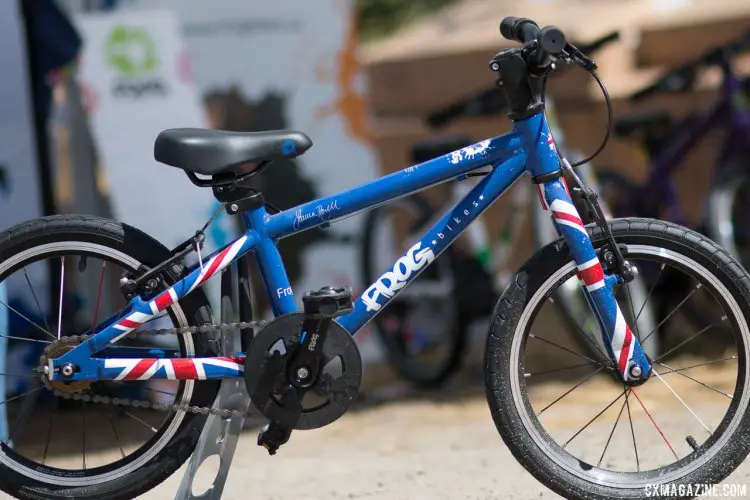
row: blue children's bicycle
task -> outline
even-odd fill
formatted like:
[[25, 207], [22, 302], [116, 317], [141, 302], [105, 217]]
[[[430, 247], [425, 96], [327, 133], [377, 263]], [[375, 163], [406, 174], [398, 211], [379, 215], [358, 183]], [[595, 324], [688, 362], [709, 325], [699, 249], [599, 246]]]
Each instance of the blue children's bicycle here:
[[[299, 132], [239, 133], [179, 128], [161, 133], [155, 143], [156, 160], [183, 169], [196, 185], [210, 187], [229, 213], [242, 216], [248, 230], [242, 237], [209, 256], [200, 255], [202, 232], [170, 251], [145, 234], [122, 223], [85, 216], [55, 216], [24, 223], [5, 232], [0, 240], [0, 277], [10, 283], [28, 283], [27, 303], [50, 311], [21, 334], [8, 336], [10, 342], [34, 342], [44, 346], [34, 372], [2, 374], [37, 381], [28, 392], [6, 399], [10, 436], [0, 444], [0, 489], [19, 498], [132, 498], [165, 480], [191, 455], [208, 413], [232, 416], [236, 409], [212, 408], [220, 379], [243, 378], [254, 406], [268, 421], [257, 441], [273, 454], [290, 438], [291, 430], [320, 428], [343, 416], [358, 394], [363, 367], [353, 336], [443, 252], [470, 223], [527, 171], [562, 238], [537, 252], [516, 275], [495, 308], [486, 349], [486, 394], [498, 431], [521, 464], [549, 488], [570, 498], [643, 498], [656, 486], [717, 483], [735, 469], [749, 453], [748, 361], [750, 277], [729, 254], [699, 234], [667, 222], [645, 219], [604, 220], [595, 193], [585, 187], [558, 153], [544, 115], [544, 80], [559, 58], [594, 73], [595, 64], [567, 42], [560, 29], [509, 16], [501, 24], [502, 35], [524, 46], [500, 51], [490, 63], [507, 95], [514, 132], [481, 142], [355, 188], [276, 213], [246, 182], [275, 160], [302, 155], [313, 143]], [[445, 181], [462, 179], [484, 166], [485, 177], [354, 301], [348, 289], [327, 288], [304, 294], [301, 313], [275, 243], [281, 238], [329, 223]], [[637, 320], [632, 330], [618, 304], [639, 270], [648, 267], [682, 273], [694, 284], [683, 303], [698, 293], [713, 298], [723, 338], [714, 337], [709, 324], [682, 343], [703, 346], [686, 358], [665, 352], [650, 360], [640, 346], [653, 332], [637, 331], [638, 310], [628, 311]], [[214, 325], [201, 285], [250, 252], [257, 259], [275, 317], [258, 332], [246, 309], [239, 324]], [[543, 311], [558, 287], [576, 275], [600, 326], [604, 349], [592, 343], [600, 359], [578, 353], [558, 339], [557, 319]], [[584, 228], [562, 174], [570, 172], [596, 223]], [[37, 293], [30, 278], [38, 266], [54, 270], [53, 296]], [[221, 352], [217, 332], [235, 328], [245, 341], [244, 352]], [[94, 297], [72, 313], [65, 299], [87, 288]], [[656, 326], [681, 328], [678, 305]], [[28, 394], [36, 394], [36, 413], [19, 410]], [[141, 387], [148, 397], [121, 397], [125, 387]], [[157, 334], [175, 335], [174, 349], [166, 348]], [[593, 416], [581, 410], [583, 401], [603, 408]], [[198, 264], [186, 266], [184, 257], [197, 252]], [[569, 402], [572, 406], [553, 417], [554, 411]], [[597, 431], [597, 440], [578, 438]]]

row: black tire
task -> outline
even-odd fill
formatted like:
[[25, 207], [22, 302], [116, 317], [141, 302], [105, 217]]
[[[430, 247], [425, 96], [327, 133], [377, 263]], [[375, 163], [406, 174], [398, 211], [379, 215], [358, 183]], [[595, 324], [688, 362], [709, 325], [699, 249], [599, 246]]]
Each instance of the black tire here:
[[[603, 474], [609, 472], [578, 460], [561, 462], [561, 456], [546, 454], [532, 436], [519, 411], [519, 404], [528, 406], [528, 400], [520, 403], [514, 399], [514, 394], [522, 393], [527, 398], [524, 382], [516, 382], [524, 377], [522, 363], [513, 358], [511, 351], [518, 335], [525, 336], [520, 324], [522, 316], [529, 318], [530, 311], [524, 312], [528, 307], [537, 307], [532, 302], [542, 300], [534, 294], [571, 260], [569, 252], [565, 246], [552, 244], [540, 250], [522, 267], [498, 303], [490, 326], [485, 359], [486, 394], [494, 422], [504, 441], [518, 461], [538, 480], [556, 493], [570, 499], [631, 499], [660, 496], [646, 491], [647, 486], [623, 488], [602, 485], [610, 478]], [[647, 219], [621, 219], [611, 221], [610, 226], [618, 242], [667, 250], [693, 260], [718, 281], [736, 302], [738, 317], [750, 317], [750, 277], [732, 257], [714, 243], [691, 230], [666, 222]], [[750, 450], [750, 415], [747, 411], [747, 402], [740, 401], [746, 408], [730, 407], [725, 417], [733, 419], [722, 442], [720, 449], [685, 474], [669, 482], [673, 484], [717, 484], [729, 475], [745, 458]], [[738, 365], [745, 378], [738, 376], [735, 395], [746, 389], [747, 364], [740, 359]], [[605, 241], [603, 233], [597, 228], [588, 227], [592, 241], [599, 248]], [[632, 477], [658, 484], [662, 481], [659, 476], [654, 477], [634, 472]], [[534, 416], [529, 424], [537, 433], [540, 426]], [[545, 431], [544, 436], [540, 439], [550, 440]]]
[[[384, 349], [388, 362], [400, 376], [414, 385], [422, 387], [433, 387], [441, 385], [460, 368], [466, 346], [465, 331], [468, 324], [468, 314], [461, 310], [457, 295], [455, 271], [460, 264], [453, 249], [448, 247], [426, 271], [416, 279], [415, 283], [429, 278], [437, 269], [454, 274], [451, 279], [454, 284], [452, 297], [455, 307], [452, 324], [448, 326], [447, 340], [447, 356], [429, 366], [421, 366], [405, 351], [397, 340], [406, 333], [402, 331], [388, 332], [384, 320], [389, 311], [394, 312], [401, 302], [396, 298], [389, 305], [373, 319], [374, 331]], [[388, 212], [388, 205], [372, 209], [366, 216], [360, 252], [360, 266], [362, 279], [365, 287], [374, 282], [384, 269], [376, 269], [375, 250], [376, 229]], [[428, 202], [417, 194], [392, 202], [405, 205], [415, 215], [414, 222], [409, 229], [409, 234], [419, 234], [430, 220], [434, 212]]]
[[[51, 499], [74, 498], [97, 500], [121, 500], [135, 498], [161, 483], [180, 467], [193, 451], [207, 417], [186, 412], [181, 418], [174, 414], [166, 421], [173, 422], [176, 417], [182, 419], [169, 441], [150, 459], [132, 471], [95, 484], [83, 484], [79, 486], [61, 485], [30, 478], [0, 461], [0, 489], [15, 497], [25, 499]], [[18, 253], [44, 244], [66, 242], [82, 242], [93, 244], [120, 252], [148, 267], [158, 264], [169, 256], [168, 249], [146, 234], [125, 224], [91, 216], [76, 216], [67, 215], [47, 217], [20, 224], [0, 234], [0, 264]], [[208, 302], [202, 290], [198, 290], [179, 301], [178, 307], [189, 325], [200, 325], [211, 321], [211, 313]], [[217, 381], [194, 383], [190, 405], [211, 406], [219, 388]], [[211, 350], [208, 336], [197, 334], [192, 336], [195, 354], [199, 356], [217, 355]], [[148, 452], [139, 450], [114, 463], [124, 463], [123, 468]], [[181, 270], [177, 265], [164, 274], [165, 281], [174, 282]], [[4, 459], [11, 459], [3, 448], [0, 452]], [[8, 268], [3, 274], [3, 280], [13, 268]], [[107, 469], [112, 463], [99, 469]], [[180, 337], [181, 347], [184, 339]]]

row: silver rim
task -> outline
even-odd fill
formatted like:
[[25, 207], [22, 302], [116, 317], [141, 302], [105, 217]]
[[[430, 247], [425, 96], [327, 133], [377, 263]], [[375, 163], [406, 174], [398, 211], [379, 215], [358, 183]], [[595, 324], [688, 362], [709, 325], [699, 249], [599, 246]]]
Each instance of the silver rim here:
[[[115, 480], [136, 471], [143, 466], [165, 447], [178, 430], [185, 416], [184, 412], [175, 412], [168, 426], [154, 445], [134, 460], [122, 467], [99, 475], [76, 478], [66, 478], [42, 473], [34, 469], [23, 466], [14, 460], [0, 448], [0, 463], [13, 470], [31, 479], [42, 482], [66, 487], [89, 486]], [[51, 253], [71, 251], [83, 251], [104, 256], [121, 264], [137, 269], [142, 264], [132, 257], [111, 248], [102, 245], [86, 242], [67, 241], [40, 245], [23, 251], [0, 263], [0, 275], [21, 262]], [[182, 396], [176, 404], [187, 405], [191, 400], [194, 388], [194, 381], [184, 381]], [[179, 304], [175, 303], [171, 310], [174, 314], [178, 326], [188, 326], [187, 320], [184, 313]], [[191, 335], [183, 334], [186, 355], [191, 356], [196, 353]]]
[[[569, 473], [589, 482], [595, 482], [599, 485], [616, 488], [639, 489], [653, 483], [653, 479], [646, 478], [639, 480], [630, 475], [626, 483], [613, 482], [596, 475], [596, 468], [592, 469], [593, 474], [586, 474], [579, 469], [572, 468], [567, 462], [557, 460], [558, 451], [551, 448], [549, 443], [539, 432], [525, 406], [517, 364], [511, 363], [510, 373], [511, 389], [515, 407], [526, 431], [540, 450], [548, 457], [555, 461], [557, 465]], [[629, 253], [640, 255], [654, 255], [681, 265], [690, 269], [707, 282], [721, 295], [738, 325], [744, 342], [745, 360], [748, 356], [748, 341], [749, 329], [738, 303], [721, 282], [704, 267], [688, 257], [667, 249], [643, 245], [627, 245]], [[746, 410], [750, 396], [747, 388], [750, 365], [746, 365], [744, 389], [735, 414], [723, 434], [712, 447], [699, 457], [678, 470], [659, 476], [659, 483], [673, 482], [697, 469], [711, 459], [726, 446], [729, 439], [735, 432]], [[511, 348], [511, 361], [520, 359], [526, 329], [532, 313], [551, 288], [563, 277], [575, 269], [575, 264], [572, 260], [562, 267], [543, 283], [528, 302], [516, 327]]]

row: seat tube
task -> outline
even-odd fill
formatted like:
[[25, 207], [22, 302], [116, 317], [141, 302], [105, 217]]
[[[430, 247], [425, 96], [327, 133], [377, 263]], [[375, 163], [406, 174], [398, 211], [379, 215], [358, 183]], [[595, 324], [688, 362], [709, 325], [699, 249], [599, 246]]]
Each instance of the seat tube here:
[[[576, 264], [578, 277], [588, 302], [597, 318], [604, 343], [610, 356], [623, 380], [638, 379], [648, 376], [651, 367], [612, 293], [612, 288], [618, 284], [618, 277], [605, 274], [581, 219], [572, 201], [564, 178], [561, 174], [560, 164], [553, 138], [549, 132], [543, 114], [538, 114], [525, 120], [516, 121], [514, 126], [527, 153], [527, 167], [535, 181], [544, 209], [550, 212], [558, 232], [564, 239]], [[633, 375], [633, 368], [636, 364], [641, 369], [640, 376]]]
[[264, 207], [260, 207], [249, 212], [242, 213], [242, 217], [247, 228], [255, 230], [260, 236], [259, 240], [254, 249], [263, 282], [272, 307], [273, 313], [275, 317], [285, 314], [292, 313], [297, 311], [292, 288], [288, 278], [284, 264], [275, 241], [266, 234], [265, 227], [265, 221], [267, 217], [267, 213]]

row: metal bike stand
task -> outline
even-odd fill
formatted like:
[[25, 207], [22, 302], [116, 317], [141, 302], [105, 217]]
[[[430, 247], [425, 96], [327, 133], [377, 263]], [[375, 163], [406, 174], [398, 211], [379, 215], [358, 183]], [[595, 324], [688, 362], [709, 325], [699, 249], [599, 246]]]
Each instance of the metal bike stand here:
[[[246, 387], [244, 379], [224, 379], [212, 408], [237, 410], [243, 415], [226, 419], [213, 414], [209, 415], [176, 495], [175, 500], [201, 500], [206, 499], [215, 500], [221, 498], [240, 434], [243, 428], [246, 413], [251, 403]], [[238, 313], [240, 317], [250, 315], [249, 308], [242, 307], [241, 300], [246, 299], [237, 288], [237, 276], [239, 275], [239, 285], [247, 276], [247, 263], [244, 257], [237, 263], [233, 265], [223, 273], [221, 280], [221, 322], [226, 323], [236, 321]], [[210, 487], [200, 495], [193, 494], [193, 485], [197, 471], [207, 458], [214, 455], [220, 456], [219, 469]], [[221, 352], [225, 355], [231, 355], [242, 350], [241, 336], [239, 330], [222, 330], [221, 339]], [[250, 321], [251, 317], [240, 320]]]

